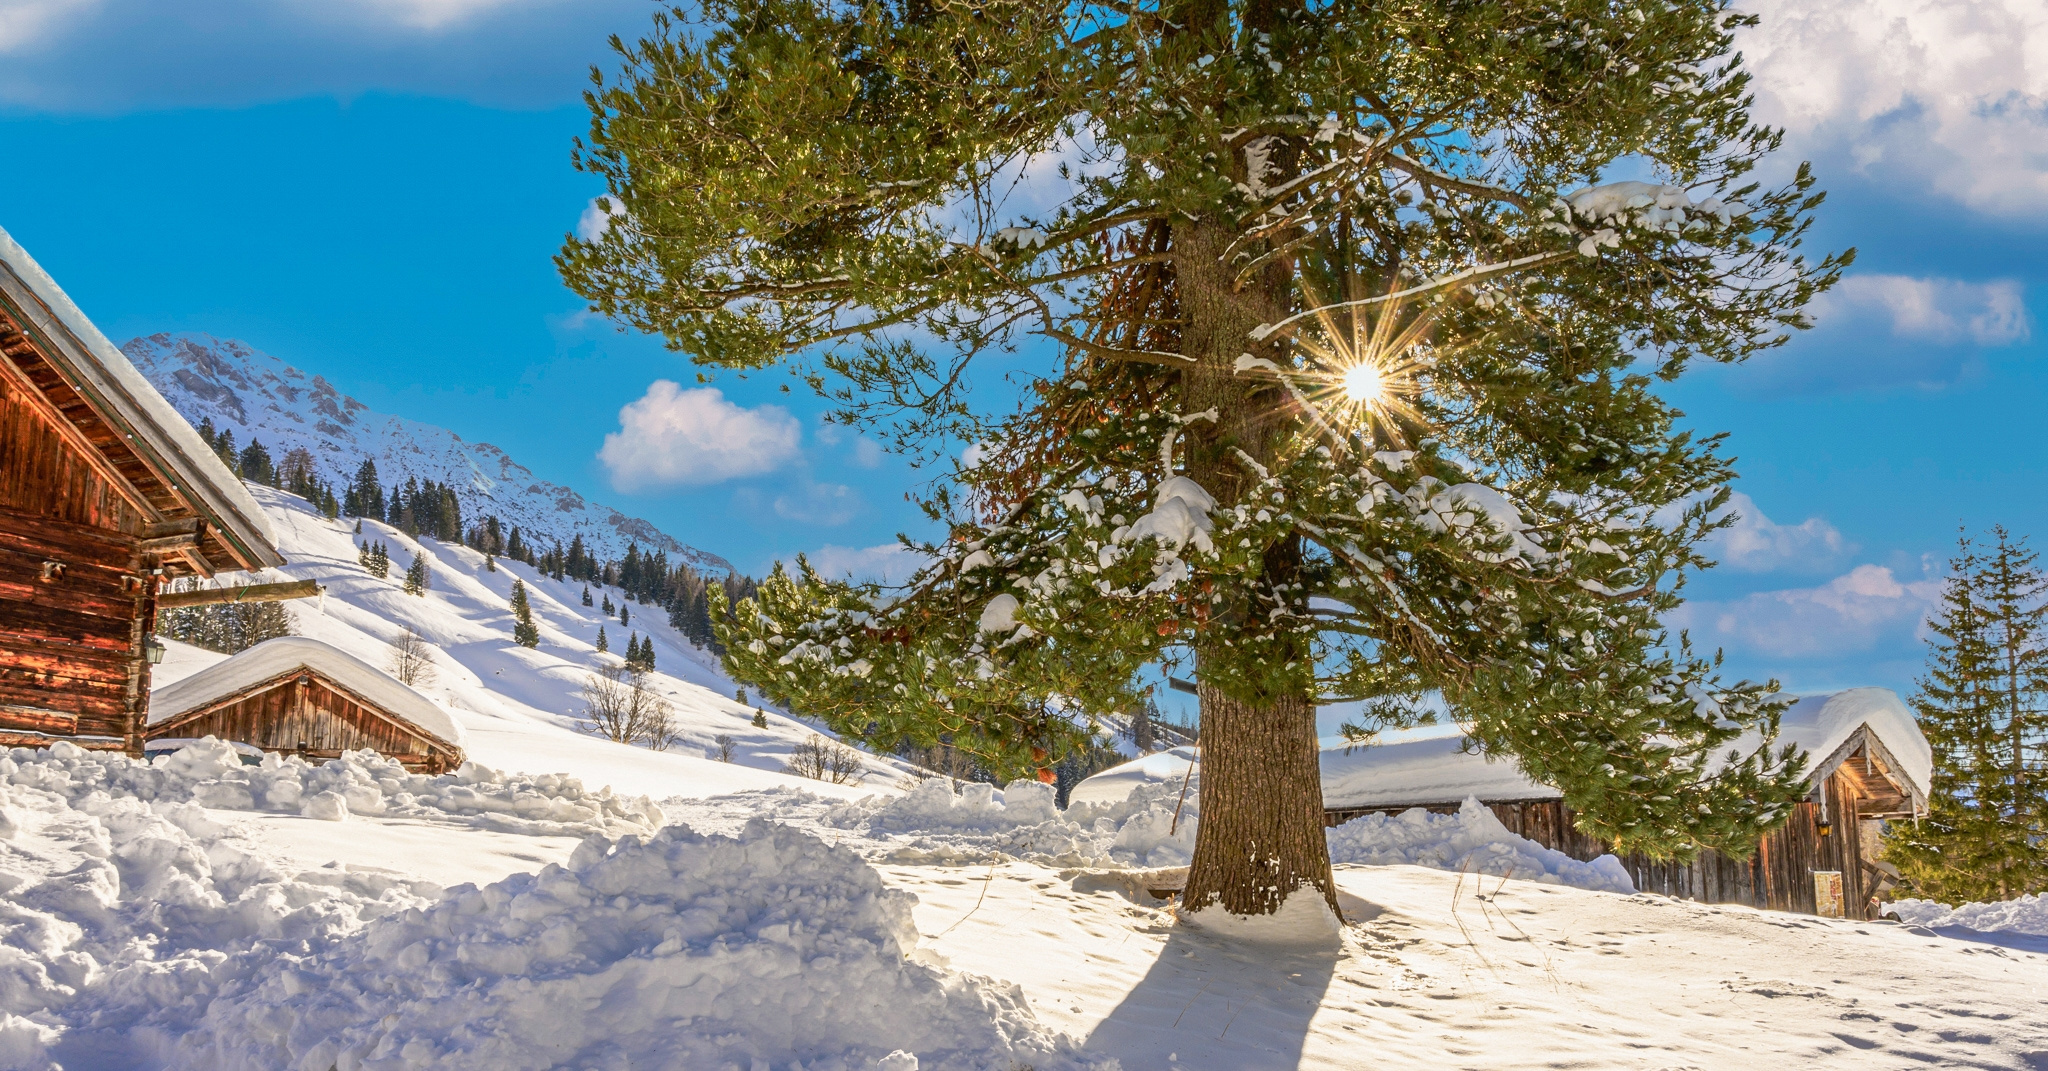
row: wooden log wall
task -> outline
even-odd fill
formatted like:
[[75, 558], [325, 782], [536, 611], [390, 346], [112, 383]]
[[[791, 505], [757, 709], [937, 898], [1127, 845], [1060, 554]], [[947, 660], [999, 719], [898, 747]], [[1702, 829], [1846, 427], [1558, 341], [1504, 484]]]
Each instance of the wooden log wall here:
[[[1830, 834], [1820, 835], [1822, 805], [1817, 801], [1798, 803], [1784, 825], [1761, 841], [1757, 852], [1744, 859], [1710, 851], [1701, 852], [1692, 862], [1660, 861], [1638, 853], [1618, 856], [1639, 891], [1716, 903], [1732, 903], [1811, 914], [1816, 910], [1813, 872], [1835, 870], [1842, 873], [1845, 914], [1853, 919], [1875, 918], [1876, 872], [1867, 862], [1862, 839], [1868, 834], [1857, 817], [1858, 795], [1848, 779], [1830, 776], [1824, 785]], [[1487, 805], [1510, 831], [1585, 862], [1612, 851], [1607, 843], [1578, 831], [1574, 824], [1575, 813], [1560, 800], [1499, 802]], [[1397, 814], [1410, 808], [1386, 807], [1326, 811], [1326, 824], [1333, 826], [1368, 813]], [[1458, 804], [1427, 805], [1431, 813], [1456, 814]]]
[[45, 744], [49, 736], [79, 737], [86, 746], [140, 747], [139, 724], [149, 691], [148, 664], [140, 655], [144, 636], [153, 625], [153, 591], [137, 547], [145, 518], [63, 437], [45, 407], [8, 368], [0, 377], [0, 744]]
[[338, 757], [345, 750], [372, 749], [417, 772], [440, 773], [461, 764], [461, 751], [439, 744], [339, 690], [318, 675], [302, 671], [210, 707], [150, 727], [148, 735], [151, 739], [213, 737], [318, 761]]

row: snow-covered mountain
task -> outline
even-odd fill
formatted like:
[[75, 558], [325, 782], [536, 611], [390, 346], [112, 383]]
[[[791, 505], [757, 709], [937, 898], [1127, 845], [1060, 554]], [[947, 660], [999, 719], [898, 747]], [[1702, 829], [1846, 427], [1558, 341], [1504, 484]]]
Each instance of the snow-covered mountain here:
[[121, 348], [181, 414], [196, 425], [203, 419], [233, 432], [238, 445], [260, 438], [276, 460], [295, 447], [306, 448], [336, 492], [353, 478], [363, 459], [375, 460], [381, 483], [387, 487], [413, 477], [452, 486], [461, 500], [465, 525], [495, 513], [505, 525], [519, 527], [530, 544], [544, 549], [554, 539], [567, 546], [578, 533], [598, 560], [622, 558], [630, 542], [712, 573], [732, 572], [731, 564], [717, 555], [683, 544], [646, 521], [588, 500], [571, 488], [545, 481], [489, 443], [469, 442], [448, 429], [374, 411], [326, 381], [240, 342], [198, 333], [161, 333], [130, 340]]

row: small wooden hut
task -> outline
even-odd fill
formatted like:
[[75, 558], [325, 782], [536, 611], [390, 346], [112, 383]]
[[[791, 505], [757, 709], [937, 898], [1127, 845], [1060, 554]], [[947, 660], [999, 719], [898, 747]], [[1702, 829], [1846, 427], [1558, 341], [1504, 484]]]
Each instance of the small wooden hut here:
[[415, 772], [442, 773], [461, 765], [460, 729], [446, 712], [409, 686], [340, 650], [317, 640], [294, 636], [270, 640], [155, 691], [145, 735], [150, 742], [210, 737], [316, 761], [334, 758], [349, 750], [373, 749]]
[[[1782, 718], [1780, 741], [1795, 743], [1808, 753], [1811, 794], [1747, 859], [1703, 851], [1692, 863], [1653, 860], [1637, 853], [1619, 856], [1639, 890], [1692, 899], [1863, 919], [1872, 918], [1892, 876], [1877, 858], [1884, 821], [1925, 815], [1932, 752], [1910, 711], [1890, 689], [1864, 688], [1798, 700]], [[1465, 753], [1455, 735], [1324, 754], [1325, 823], [1334, 826], [1369, 813], [1394, 814], [1417, 806], [1436, 813], [1454, 813], [1468, 796], [1479, 799], [1512, 832], [1583, 861], [1611, 852], [1611, 846], [1576, 829], [1574, 812], [1554, 788], [1527, 780], [1512, 764]]]
[[[218, 570], [251, 570], [283, 564], [267, 521], [234, 474], [6, 232], [0, 230], [0, 746], [43, 746], [61, 737], [83, 746], [140, 752], [150, 684], [150, 653], [161, 650], [151, 636], [162, 582], [184, 576], [211, 577]], [[274, 598], [310, 594], [311, 582], [269, 588]], [[214, 596], [193, 592], [183, 603], [205, 602]]]

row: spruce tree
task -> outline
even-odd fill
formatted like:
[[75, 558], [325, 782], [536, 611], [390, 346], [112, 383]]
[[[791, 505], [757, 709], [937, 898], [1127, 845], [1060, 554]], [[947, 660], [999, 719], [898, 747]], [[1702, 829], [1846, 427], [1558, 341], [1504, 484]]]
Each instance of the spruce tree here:
[[619, 617], [622, 627], [630, 624], [630, 614], [628, 606], [622, 601], [619, 608]]
[[587, 585], [582, 588], [581, 601], [582, 605], [588, 607], [593, 605], [593, 601], [591, 593]]
[[2043, 710], [2048, 708], [2048, 603], [2042, 598], [2048, 586], [2032, 551], [2001, 527], [1993, 529], [1993, 546], [1982, 550], [1966, 537], [1959, 537], [1939, 616], [1928, 625], [1932, 635], [1929, 666], [1912, 701], [1935, 757], [1928, 816], [1918, 821], [1892, 823], [1885, 839], [1885, 856], [1899, 868], [1908, 893], [1953, 904], [2007, 899], [2048, 888], [2048, 821], [2044, 821], [2044, 778], [2048, 778], [2048, 732], [2044, 732]]
[[487, 572], [496, 572], [497, 568], [494, 554], [486, 552], [485, 561], [485, 567]]
[[601, 625], [596, 638], [596, 650], [601, 653], [607, 652], [609, 649], [605, 626]]
[[[693, 27], [661, 14], [649, 38], [620, 48], [624, 69], [590, 95], [594, 122], [575, 162], [605, 179], [616, 222], [600, 236], [569, 239], [557, 262], [568, 284], [601, 311], [714, 368], [753, 370], [808, 354], [807, 378], [855, 422], [921, 459], [978, 447], [926, 504], [947, 535], [922, 548], [932, 564], [896, 592], [780, 568], [749, 598], [726, 585], [710, 596], [729, 673], [883, 751], [950, 739], [1015, 774], [1087, 743], [1065, 712], [1117, 713], [1138, 702], [1142, 666], [1190, 662], [1199, 691], [1205, 774], [1187, 909], [1265, 915], [1304, 887], [1335, 903], [1321, 819], [1315, 706], [1366, 699], [1372, 728], [1409, 721], [1436, 691], [1479, 747], [1560, 788], [1587, 833], [1662, 856], [1749, 848], [1804, 792], [1798, 756], [1773, 744], [1779, 708], [1768, 685], [1718, 681], [1712, 662], [1659, 628], [1727, 496], [1732, 471], [1713, 438], [1689, 435], [1654, 388], [1699, 361], [1732, 363], [1780, 342], [1847, 260], [1795, 253], [1819, 198], [1807, 169], [1768, 189], [1748, 177], [1780, 139], [1754, 122], [1731, 31], [1755, 19], [1708, 0], [1641, 5], [1299, 2], [817, 4], [808, 0], [706, 0]], [[968, 393], [987, 358], [1022, 348], [1036, 362], [1016, 410], [975, 410]], [[1024, 162], [1056, 152], [1083, 164], [1047, 178], [1024, 211], [1004, 200]], [[1618, 166], [1655, 180], [1601, 183]], [[1747, 730], [1763, 743], [1724, 762]]]
[[423, 596], [431, 584], [429, 569], [423, 553], [416, 553], [404, 576], [402, 590], [408, 595]]
[[510, 604], [513, 617], [513, 639], [516, 644], [529, 648], [537, 648], [541, 636], [533, 616], [528, 597], [523, 581], [515, 579], [510, 596]]

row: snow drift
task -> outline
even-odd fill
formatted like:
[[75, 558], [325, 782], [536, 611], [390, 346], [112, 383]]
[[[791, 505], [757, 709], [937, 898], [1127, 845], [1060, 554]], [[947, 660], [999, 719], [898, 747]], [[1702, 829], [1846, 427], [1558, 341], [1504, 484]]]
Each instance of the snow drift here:
[[1039, 1025], [1017, 987], [953, 973], [918, 959], [908, 894], [890, 891], [858, 856], [795, 830], [756, 820], [737, 838], [706, 836], [673, 825], [648, 838], [586, 841], [569, 863], [479, 889], [465, 886], [434, 907], [389, 917], [305, 960], [279, 962], [215, 1000], [196, 1031], [181, 1042], [171, 1066], [236, 1071], [435, 1068], [501, 1071], [563, 1067], [793, 1068], [832, 1071], [1110, 1067], [1081, 1060], [1074, 1042]]
[[1077, 804], [1062, 812], [1056, 807], [1053, 786], [1019, 779], [1000, 791], [985, 783], [963, 782], [956, 791], [945, 779], [932, 777], [902, 796], [875, 796], [827, 809], [820, 820], [823, 825], [863, 832], [866, 853], [896, 863], [968, 863], [1004, 856], [1028, 859], [1056, 866], [1152, 867], [1186, 865], [1192, 857], [1195, 831], [1194, 800], [1190, 797], [1176, 827], [1174, 820], [1177, 786], [1146, 786], [1111, 804]]
[[[1183, 802], [1178, 783], [1142, 783], [1127, 796], [1107, 803], [1077, 803], [1062, 812], [1054, 806], [1051, 786], [1021, 780], [1000, 791], [987, 784], [965, 783], [956, 790], [940, 779], [930, 779], [903, 796], [870, 798], [825, 809], [820, 824], [863, 833], [865, 842], [852, 842], [874, 857], [897, 863], [969, 863], [1004, 855], [1055, 866], [1142, 868], [1186, 866], [1192, 858], [1199, 817], [1198, 795], [1192, 790]], [[1377, 865], [1407, 864], [1476, 872], [1603, 891], [1634, 892], [1632, 880], [1614, 855], [1583, 862], [1510, 832], [1478, 799], [1468, 797], [1457, 813], [1439, 816], [1417, 807], [1395, 815], [1366, 815], [1328, 831], [1332, 862]], [[793, 807], [764, 800], [763, 810], [784, 821], [797, 818]]]
[[2048, 894], [2033, 894], [2006, 901], [1983, 903], [1969, 903], [1954, 907], [1929, 900], [1907, 899], [1888, 904], [1887, 908], [1907, 923], [1932, 928], [1959, 927], [1982, 932], [2006, 932], [2048, 937]]
[[433, 776], [409, 773], [400, 764], [369, 751], [350, 752], [318, 766], [269, 752], [258, 766], [245, 765], [233, 746], [208, 737], [169, 755], [137, 761], [118, 754], [87, 751], [64, 741], [42, 750], [15, 749], [0, 761], [0, 783], [39, 788], [79, 804], [97, 792], [149, 802], [188, 802], [211, 808], [293, 814], [338, 820], [353, 814], [424, 818], [518, 834], [581, 836], [653, 831], [664, 821], [660, 809], [644, 798], [623, 798], [606, 789], [590, 793], [576, 778], [557, 775], [504, 775], [472, 762], [451, 773]]
[[1468, 796], [1456, 814], [1437, 815], [1417, 807], [1395, 815], [1368, 814], [1327, 831], [1333, 863], [1381, 865], [1410, 864], [1622, 893], [1635, 892], [1631, 876], [1611, 853], [1586, 863], [1512, 833], [1480, 800]]

